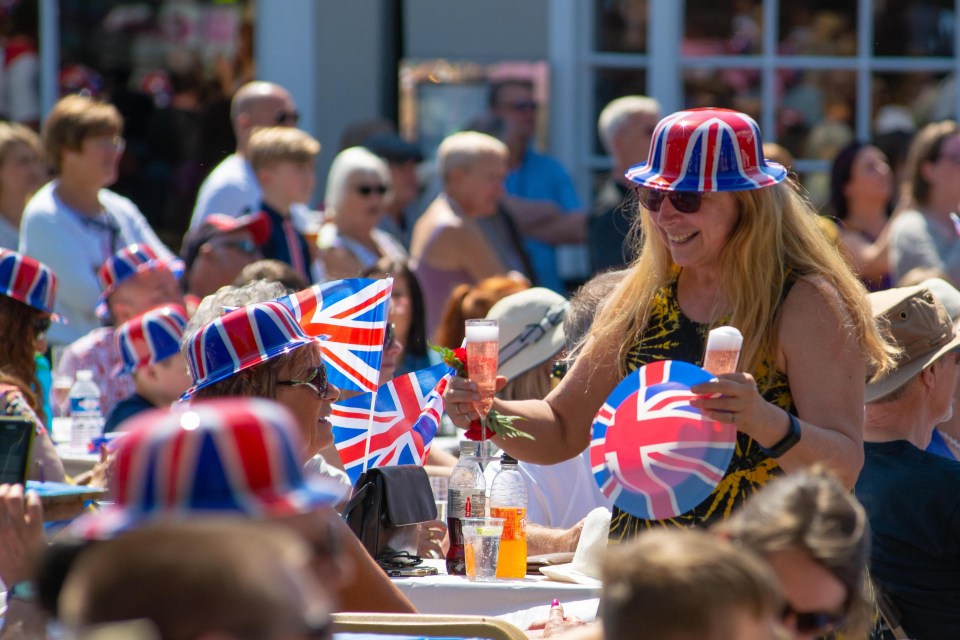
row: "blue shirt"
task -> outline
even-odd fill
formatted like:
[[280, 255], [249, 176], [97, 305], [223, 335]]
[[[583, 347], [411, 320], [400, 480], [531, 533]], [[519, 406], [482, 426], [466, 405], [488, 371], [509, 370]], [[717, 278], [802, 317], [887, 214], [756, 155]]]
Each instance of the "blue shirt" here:
[[267, 214], [271, 222], [271, 230], [269, 238], [260, 249], [264, 258], [282, 261], [292, 266], [305, 280], [308, 284], [312, 282], [310, 271], [311, 258], [308, 244], [302, 235], [296, 230], [291, 215], [284, 215], [261, 202], [261, 210]]
[[104, 434], [114, 432], [118, 426], [126, 420], [141, 412], [156, 407], [150, 401], [137, 393], [135, 393], [130, 396], [122, 400], [115, 405], [105, 420], [104, 429]]
[[[568, 173], [557, 160], [530, 149], [526, 154], [521, 164], [507, 175], [505, 182], [505, 189], [510, 195], [536, 200], [546, 200], [552, 202], [565, 212], [580, 208], [580, 202]], [[524, 242], [534, 273], [537, 285], [549, 288], [559, 293], [564, 293], [564, 288], [557, 271], [555, 247], [537, 240], [525, 238]]]
[[926, 451], [955, 461], [957, 459], [938, 430], [934, 429], [932, 433], [930, 444], [927, 446]]

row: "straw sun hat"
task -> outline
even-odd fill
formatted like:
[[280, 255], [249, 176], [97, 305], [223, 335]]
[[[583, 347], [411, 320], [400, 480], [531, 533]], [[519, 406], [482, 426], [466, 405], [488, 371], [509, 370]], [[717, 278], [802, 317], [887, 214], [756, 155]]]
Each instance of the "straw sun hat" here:
[[487, 319], [496, 319], [499, 323], [499, 374], [511, 380], [523, 373], [540, 365], [558, 354], [565, 347], [565, 337], [563, 329], [563, 319], [569, 303], [564, 297], [548, 289], [536, 287], [506, 297], [497, 302], [486, 315]]

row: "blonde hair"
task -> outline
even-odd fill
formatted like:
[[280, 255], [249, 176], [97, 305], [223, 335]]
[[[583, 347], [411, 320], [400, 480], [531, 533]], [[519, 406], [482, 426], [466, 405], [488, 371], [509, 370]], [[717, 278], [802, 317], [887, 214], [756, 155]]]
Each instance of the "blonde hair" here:
[[[765, 354], [775, 353], [782, 299], [789, 280], [804, 277], [815, 277], [830, 286], [837, 294], [828, 301], [837, 306], [845, 324], [854, 334], [870, 371], [876, 376], [891, 367], [895, 348], [883, 339], [873, 318], [863, 285], [834, 246], [829, 243], [821, 229], [815, 213], [795, 182], [790, 180], [762, 189], [732, 192], [740, 212], [739, 220], [720, 258], [724, 276], [721, 286], [732, 307], [724, 310], [723, 322], [737, 327], [744, 336], [741, 359], [745, 371], [757, 371]], [[649, 212], [641, 206], [638, 218], [638, 255], [630, 270], [599, 314], [591, 332], [591, 336], [624, 336], [619, 349], [617, 367], [621, 376], [626, 375], [626, 356], [633, 342], [649, 321], [651, 304], [658, 291], [676, 277], [680, 269], [672, 260], [668, 247], [653, 233], [644, 233], [643, 229], [653, 229]]]
[[922, 128], [915, 136], [909, 148], [905, 164], [905, 176], [903, 188], [903, 198], [908, 206], [919, 208], [927, 204], [932, 187], [931, 183], [923, 176], [923, 165], [927, 162], [935, 162], [939, 159], [943, 144], [949, 138], [960, 135], [960, 126], [951, 119], [939, 122], [931, 123]]
[[260, 127], [253, 130], [247, 145], [246, 156], [255, 172], [264, 168], [268, 168], [282, 162], [289, 162], [297, 164], [304, 164], [314, 160], [321, 150], [321, 144], [309, 134], [302, 130], [291, 127], [281, 127]]
[[79, 151], [84, 140], [90, 137], [119, 135], [123, 128], [123, 120], [118, 110], [113, 105], [80, 95], [68, 95], [56, 103], [44, 122], [42, 134], [47, 158], [56, 174], [60, 173], [62, 166], [61, 153], [66, 150]]
[[0, 122], [0, 167], [6, 161], [7, 157], [17, 145], [23, 145], [27, 147], [36, 154], [39, 158], [44, 159], [44, 153], [43, 144], [40, 138], [33, 130], [19, 123], [5, 122]]
[[350, 147], [340, 152], [333, 160], [328, 172], [326, 190], [324, 200], [327, 209], [337, 213], [346, 197], [348, 184], [353, 175], [372, 175], [377, 177], [384, 186], [390, 187], [390, 176], [388, 164], [381, 158], [364, 147]]
[[467, 169], [471, 167], [480, 159], [487, 156], [496, 156], [505, 159], [508, 155], [508, 149], [503, 142], [492, 136], [474, 131], [465, 131], [452, 134], [442, 141], [437, 152], [437, 172], [445, 183], [454, 169]]

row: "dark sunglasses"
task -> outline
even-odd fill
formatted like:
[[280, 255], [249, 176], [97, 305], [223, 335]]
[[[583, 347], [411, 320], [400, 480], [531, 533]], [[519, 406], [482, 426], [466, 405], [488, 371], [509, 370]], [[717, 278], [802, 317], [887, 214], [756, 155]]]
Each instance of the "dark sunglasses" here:
[[388, 189], [385, 185], [360, 185], [355, 187], [355, 191], [359, 194], [366, 197], [375, 193], [381, 196], [387, 193]]
[[388, 323], [385, 328], [384, 332], [383, 351], [387, 351], [391, 347], [392, 347], [396, 339], [396, 328], [394, 323]]
[[645, 187], [636, 187], [635, 192], [640, 203], [650, 212], [659, 212], [664, 199], [669, 199], [673, 208], [682, 213], [691, 214], [700, 210], [703, 194], [699, 192], [679, 192], [658, 190]]
[[253, 254], [257, 252], [258, 248], [255, 242], [251, 239], [238, 239], [236, 240], [226, 240], [218, 243], [218, 246], [235, 250], [245, 254]]
[[276, 125], [285, 125], [289, 124], [295, 126], [298, 122], [300, 117], [298, 111], [281, 111], [276, 112], [274, 120]]
[[822, 635], [838, 628], [844, 624], [846, 616], [842, 613], [826, 612], [799, 612], [793, 609], [791, 605], [785, 603], [782, 615], [783, 621], [792, 616], [796, 621], [796, 627], [797, 631], [806, 634]]
[[329, 383], [327, 378], [325, 365], [321, 364], [305, 379], [278, 380], [276, 384], [288, 386], [306, 386], [312, 389], [318, 396], [321, 401], [327, 399], [329, 388]]
[[50, 318], [45, 316], [43, 317], [38, 317], [33, 320], [31, 325], [37, 340], [42, 339], [45, 337], [51, 326], [52, 322]]
[[530, 100], [531, 101], [520, 101], [508, 104], [508, 108], [515, 111], [536, 111], [538, 108], [538, 103], [534, 101]]

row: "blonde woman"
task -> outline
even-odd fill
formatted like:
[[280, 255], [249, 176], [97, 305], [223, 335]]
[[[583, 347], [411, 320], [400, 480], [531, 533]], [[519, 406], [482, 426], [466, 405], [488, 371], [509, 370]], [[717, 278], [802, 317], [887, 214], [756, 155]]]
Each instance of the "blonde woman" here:
[[[536, 439], [497, 439], [497, 444], [519, 459], [548, 464], [572, 457], [588, 447], [592, 418], [618, 382], [631, 371], [649, 362], [667, 359], [701, 363], [707, 330], [717, 325], [734, 325], [744, 336], [740, 372], [721, 375], [714, 381], [692, 387], [699, 397], [692, 402], [705, 416], [735, 426], [738, 432], [735, 453], [722, 481], [701, 504], [669, 521], [644, 520], [615, 509], [610, 531], [613, 538], [630, 537], [653, 525], [697, 526], [723, 519], [751, 493], [777, 475], [821, 462], [832, 468], [847, 487], [852, 487], [863, 463], [862, 428], [866, 372], [890, 367], [890, 349], [873, 322], [863, 286], [821, 231], [816, 216], [782, 166], [763, 160], [758, 125], [745, 114], [721, 109], [698, 109], [671, 114], [658, 123], [649, 160], [626, 174], [638, 187], [642, 236], [638, 257], [598, 316], [583, 351], [561, 383], [544, 401], [494, 402], [495, 410], [525, 418], [517, 424]], [[478, 393], [475, 383], [456, 377], [445, 395], [447, 412], [455, 424], [465, 427], [478, 416], [471, 403]]]
[[38, 135], [24, 125], [2, 122], [0, 126], [0, 247], [16, 250], [19, 242], [19, 229], [24, 208], [27, 202], [46, 180], [47, 175], [44, 159], [42, 143]]

